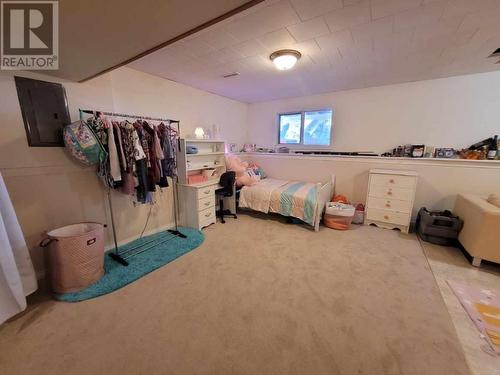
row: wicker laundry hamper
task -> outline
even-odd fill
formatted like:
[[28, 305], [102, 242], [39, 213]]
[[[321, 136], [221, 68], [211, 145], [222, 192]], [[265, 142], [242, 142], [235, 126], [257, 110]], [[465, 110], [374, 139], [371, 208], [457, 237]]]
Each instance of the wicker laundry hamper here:
[[100, 279], [104, 273], [104, 225], [97, 223], [86, 222], [70, 225], [53, 230], [47, 233], [48, 237], [39, 244], [43, 247], [48, 247], [48, 254], [51, 278], [52, 288], [55, 293], [62, 293], [75, 292], [81, 290]]

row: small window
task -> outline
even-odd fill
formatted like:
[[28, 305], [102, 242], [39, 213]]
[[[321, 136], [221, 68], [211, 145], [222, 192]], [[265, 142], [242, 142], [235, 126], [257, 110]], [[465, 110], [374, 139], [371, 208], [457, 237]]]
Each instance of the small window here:
[[283, 144], [311, 146], [330, 146], [331, 142], [331, 137], [333, 110], [329, 109], [325, 110], [307, 111], [300, 112], [279, 114], [279, 144]]
[[280, 138], [280, 143], [285, 144], [300, 144], [301, 140], [302, 114], [300, 113], [295, 113], [291, 114], [282, 114], [279, 116]]

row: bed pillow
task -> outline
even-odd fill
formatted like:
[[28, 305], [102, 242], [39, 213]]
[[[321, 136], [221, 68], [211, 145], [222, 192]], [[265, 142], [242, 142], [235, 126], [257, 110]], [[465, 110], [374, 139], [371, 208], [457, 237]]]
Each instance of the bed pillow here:
[[254, 173], [260, 177], [260, 179], [264, 179], [268, 177], [262, 167], [255, 163], [251, 163], [249, 166], [249, 168], [253, 170]]

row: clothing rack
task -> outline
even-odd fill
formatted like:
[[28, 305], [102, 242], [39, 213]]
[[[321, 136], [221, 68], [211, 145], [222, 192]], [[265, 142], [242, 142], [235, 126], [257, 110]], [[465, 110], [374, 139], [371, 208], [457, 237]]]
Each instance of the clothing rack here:
[[[114, 251], [108, 254], [112, 259], [125, 266], [129, 266], [127, 259], [150, 249], [158, 245], [169, 241], [176, 237], [187, 238], [186, 235], [179, 231], [177, 215], [178, 211], [178, 197], [177, 190], [178, 176], [176, 172], [173, 189], [174, 213], [174, 217], [175, 229], [167, 230], [172, 236], [162, 237], [158, 242], [158, 239], [150, 240], [140, 245], [127, 249], [124, 251], [120, 252], [118, 247], [116, 230], [111, 192], [111, 187], [108, 186], [107, 194], [111, 220], [114, 245]], [[130, 118], [141, 120], [159, 121], [177, 125], [177, 131], [180, 136], [180, 121], [176, 120], [120, 113], [83, 109], [79, 109], [80, 119], [83, 119], [83, 114], [89, 114], [95, 116], [104, 115], [113, 117]], [[180, 148], [179, 139], [178, 137], [177, 143], [177, 147]]]
[[178, 130], [180, 133], [180, 122], [179, 120], [175, 120], [162, 118], [158, 118], [145, 116], [125, 114], [119, 113], [102, 111], [92, 110], [84, 110], [80, 109], [80, 116], [82, 113], [94, 115], [98, 115], [101, 114], [114, 117], [131, 118], [143, 120], [157, 121], [161, 121], [165, 122], [174, 123], [178, 124]]

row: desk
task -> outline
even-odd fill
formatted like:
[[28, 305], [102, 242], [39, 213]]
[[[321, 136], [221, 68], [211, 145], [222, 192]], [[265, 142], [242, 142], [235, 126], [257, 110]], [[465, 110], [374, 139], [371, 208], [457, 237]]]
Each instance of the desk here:
[[[182, 184], [177, 185], [178, 192], [179, 212], [179, 225], [193, 228], [200, 229], [212, 224], [216, 223], [216, 209], [218, 206], [215, 195], [215, 190], [220, 187], [217, 180], [192, 185]], [[224, 198], [224, 208], [229, 209], [232, 213], [236, 213], [236, 196], [234, 191], [233, 196]]]

